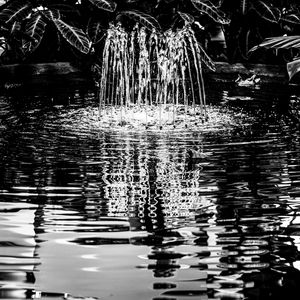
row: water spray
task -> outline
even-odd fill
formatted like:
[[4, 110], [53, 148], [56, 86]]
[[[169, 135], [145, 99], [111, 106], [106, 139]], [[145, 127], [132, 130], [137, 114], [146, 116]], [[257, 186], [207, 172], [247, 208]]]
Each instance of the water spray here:
[[146, 126], [149, 120], [148, 109], [158, 111], [158, 126], [162, 129], [164, 122], [169, 123], [169, 112], [173, 112], [171, 123], [175, 126], [177, 119], [180, 115], [178, 109], [182, 104], [184, 108], [184, 123], [188, 124], [187, 120], [191, 106], [196, 117], [196, 111], [200, 111], [200, 117], [205, 120], [206, 114], [206, 104], [200, 53], [200, 49], [194, 33], [189, 24], [175, 31], [169, 30], [163, 33], [159, 32], [155, 29], [151, 31], [137, 24], [129, 33], [119, 23], [115, 25], [110, 25], [104, 47], [101, 74], [99, 84], [99, 119], [107, 107], [120, 110], [120, 123], [130, 115], [130, 108], [134, 107], [144, 111]]

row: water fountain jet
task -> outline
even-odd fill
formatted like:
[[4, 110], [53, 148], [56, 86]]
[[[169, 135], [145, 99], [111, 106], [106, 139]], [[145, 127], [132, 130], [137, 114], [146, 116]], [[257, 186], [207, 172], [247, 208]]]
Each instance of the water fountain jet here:
[[[203, 123], [207, 117], [205, 92], [202, 71], [202, 60], [205, 53], [197, 41], [195, 34], [190, 25], [186, 24], [183, 28], [175, 30], [170, 29], [164, 32], [158, 32], [155, 28], [151, 31], [137, 24], [129, 33], [119, 23], [115, 25], [111, 24], [108, 30], [103, 52], [101, 74], [99, 84], [100, 88], [99, 99], [99, 121], [123, 125], [137, 122], [147, 128], [155, 126], [160, 129], [171, 128], [176, 128], [178, 123], [183, 123], [183, 127], [188, 128], [193, 123], [194, 125], [199, 118]], [[207, 61], [212, 65], [211, 61], [206, 57]]]

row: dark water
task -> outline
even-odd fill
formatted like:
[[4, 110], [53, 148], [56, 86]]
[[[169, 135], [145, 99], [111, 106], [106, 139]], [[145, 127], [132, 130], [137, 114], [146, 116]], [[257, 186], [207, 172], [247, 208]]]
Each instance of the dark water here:
[[[0, 97], [0, 298], [52, 298], [93, 297], [103, 299], [179, 299], [297, 299], [300, 291], [300, 178], [299, 91], [292, 87], [267, 86], [262, 89], [238, 88], [233, 85], [220, 84], [208, 87], [209, 102], [231, 109], [228, 113], [234, 115], [242, 110], [247, 113], [242, 123], [246, 126], [235, 126], [197, 133], [172, 134], [164, 133], [89, 132], [81, 129], [76, 119], [76, 126], [71, 131], [73, 119], [62, 119], [60, 112], [96, 105], [93, 93], [69, 92], [35, 96], [24, 93], [8, 94]], [[190, 156], [190, 148], [201, 154], [196, 158]]]

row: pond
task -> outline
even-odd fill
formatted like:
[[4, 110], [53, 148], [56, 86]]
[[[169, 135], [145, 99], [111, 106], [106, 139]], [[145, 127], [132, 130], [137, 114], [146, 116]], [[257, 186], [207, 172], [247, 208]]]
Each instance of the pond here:
[[300, 143], [299, 114], [300, 92], [295, 86], [267, 85], [261, 88], [238, 87], [227, 83], [211, 83], [207, 89], [208, 102], [216, 107], [229, 121], [225, 123], [218, 119], [214, 126], [192, 131], [128, 131], [88, 129], [75, 112], [97, 107], [94, 92], [86, 90], [53, 90], [37, 95], [24, 92], [6, 93], [0, 99], [0, 298], [47, 298], [52, 299], [73, 298], [178, 300], [195, 299], [293, 299], [299, 292], [300, 270]]

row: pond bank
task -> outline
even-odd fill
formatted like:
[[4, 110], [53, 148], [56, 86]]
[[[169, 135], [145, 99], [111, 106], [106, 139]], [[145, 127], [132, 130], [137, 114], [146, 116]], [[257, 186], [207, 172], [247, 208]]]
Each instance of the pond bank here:
[[[29, 89], [35, 91], [48, 91], [54, 88], [64, 87], [68, 87], [72, 88], [76, 87], [87, 86], [91, 87], [94, 85], [91, 73], [83, 70], [69, 62], [57, 62], [55, 63], [29, 64], [17, 64], [0, 66], [0, 90], [8, 91], [9, 90]], [[242, 63], [231, 64], [223, 62], [216, 62], [216, 71], [205, 70], [205, 79], [211, 82], [234, 82], [239, 75], [245, 79], [255, 74], [259, 78], [261, 83], [273, 83], [288, 84], [288, 76], [285, 66], [257, 64], [240, 64]]]
[[231, 64], [224, 62], [216, 62], [215, 64], [216, 68], [216, 72], [208, 71], [207, 70], [206, 74], [209, 80], [218, 81], [224, 82], [233, 81], [240, 75], [244, 79], [255, 75], [260, 78], [262, 83], [275, 83], [279, 82], [282, 84], [288, 84], [288, 74], [286, 68], [286, 66], [282, 65], [277, 65], [255, 64], [247, 64], [239, 63]]
[[70, 89], [74, 90], [74, 86], [77, 89], [81, 87], [87, 87], [92, 88], [94, 85], [91, 74], [83, 70], [69, 62], [58, 62], [54, 63], [28, 64], [17, 64], [0, 66], [0, 91], [6, 92], [15, 91], [24, 91], [32, 93], [52, 93], [58, 90], [62, 89], [66, 90]]

